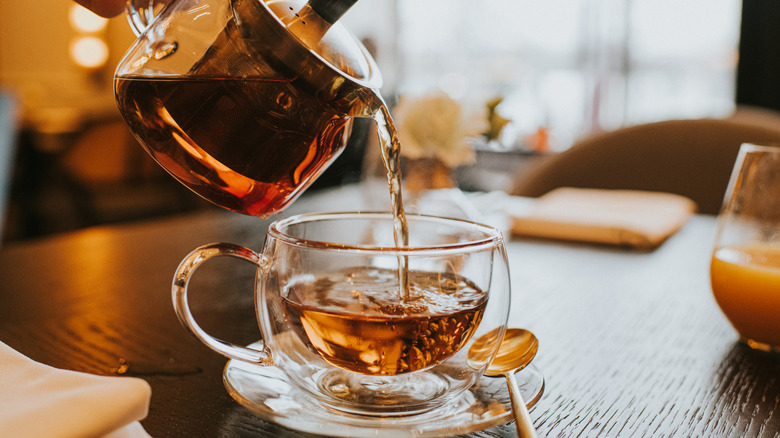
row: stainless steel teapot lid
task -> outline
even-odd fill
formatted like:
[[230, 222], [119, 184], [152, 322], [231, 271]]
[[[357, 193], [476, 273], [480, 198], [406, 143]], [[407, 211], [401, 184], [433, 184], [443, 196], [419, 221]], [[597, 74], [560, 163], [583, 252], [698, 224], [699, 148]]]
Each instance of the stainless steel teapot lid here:
[[306, 5], [306, 0], [232, 0], [234, 14], [238, 20], [243, 22], [241, 27], [245, 37], [249, 39], [256, 39], [261, 44], [266, 44], [270, 41], [278, 42], [274, 48], [276, 55], [292, 68], [304, 74], [317, 74], [310, 70], [314, 67], [305, 62], [300, 62], [308, 56], [301, 51], [309, 52], [350, 79], [365, 87], [376, 89], [382, 85], [381, 74], [372, 56], [362, 44], [338, 21], [333, 24], [321, 40], [312, 48], [287, 30], [285, 23], [290, 22], [298, 11]]
[[[243, 38], [247, 39], [245, 48], [250, 51], [263, 52], [264, 59], [278, 58], [293, 73], [310, 74], [319, 68], [311, 58], [325, 63], [333, 70], [361, 86], [373, 89], [381, 87], [382, 79], [378, 68], [372, 56], [358, 40], [338, 21], [332, 25], [321, 40], [311, 47], [287, 29], [287, 25], [302, 8], [307, 5], [307, 0], [223, 0], [229, 3], [229, 7], [240, 27]], [[159, 16], [165, 15], [164, 9], [176, 6], [176, 0], [128, 0], [127, 10], [129, 24], [138, 37], [145, 33]], [[332, 3], [345, 3], [350, 5], [357, 0], [309, 0], [332, 6]], [[328, 17], [333, 21], [338, 18]]]

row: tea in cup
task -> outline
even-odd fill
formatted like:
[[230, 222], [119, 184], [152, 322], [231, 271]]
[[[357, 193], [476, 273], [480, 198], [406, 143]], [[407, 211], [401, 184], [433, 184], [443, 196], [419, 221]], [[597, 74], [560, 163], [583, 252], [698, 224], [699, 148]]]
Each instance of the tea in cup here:
[[[399, 247], [394, 242], [392, 213], [332, 213], [299, 215], [276, 221], [269, 228], [261, 253], [233, 244], [217, 243], [198, 248], [183, 260], [177, 271], [172, 292], [177, 315], [199, 340], [226, 357], [279, 368], [299, 391], [334, 409], [358, 415], [379, 416], [411, 415], [436, 409], [474, 385], [494, 356], [507, 322], [510, 300], [510, 285], [506, 252], [501, 233], [492, 227], [454, 219], [409, 214], [409, 246]], [[255, 296], [257, 317], [265, 348], [261, 350], [238, 346], [213, 338], [198, 326], [187, 305], [187, 286], [196, 268], [208, 259], [222, 255], [236, 256], [257, 265]], [[482, 354], [476, 357], [467, 353], [479, 337]]]

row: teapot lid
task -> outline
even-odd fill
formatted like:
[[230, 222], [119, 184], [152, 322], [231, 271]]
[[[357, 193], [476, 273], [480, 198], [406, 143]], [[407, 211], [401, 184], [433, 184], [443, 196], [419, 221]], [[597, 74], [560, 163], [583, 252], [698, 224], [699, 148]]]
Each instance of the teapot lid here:
[[[268, 41], [274, 41], [274, 55], [292, 70], [307, 75], [317, 83], [324, 81], [334, 83], [333, 72], [316, 64], [324, 63], [343, 77], [364, 87], [378, 89], [382, 84], [381, 74], [372, 56], [362, 44], [338, 21], [331, 26], [320, 40], [310, 45], [290, 31], [285, 24], [293, 20], [297, 12], [306, 4], [306, 0], [233, 0], [234, 17], [248, 25], [242, 27], [245, 37], [256, 40], [267, 45]], [[335, 85], [342, 81], [336, 80]]]

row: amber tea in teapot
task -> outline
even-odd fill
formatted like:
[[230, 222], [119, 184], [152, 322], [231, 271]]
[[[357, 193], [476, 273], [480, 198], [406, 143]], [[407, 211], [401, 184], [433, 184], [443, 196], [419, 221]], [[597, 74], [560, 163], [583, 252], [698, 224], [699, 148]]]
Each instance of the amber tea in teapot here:
[[[296, 92], [294, 83], [254, 79], [216, 78], [212, 79], [152, 79], [125, 77], [116, 79], [116, 88], [122, 95], [121, 108], [137, 126], [136, 130], [153, 157], [174, 176], [192, 190], [218, 205], [237, 212], [263, 217], [282, 209], [292, 200], [291, 195], [315, 177], [323, 167], [337, 156], [345, 146], [350, 122], [314, 96]], [[290, 112], [298, 112], [301, 117], [288, 117]]]
[[373, 60], [363, 47], [342, 27], [334, 26], [312, 49], [290, 34], [281, 20], [304, 4], [298, 1], [226, 0], [175, 0], [154, 20], [122, 61], [115, 77], [115, 93], [119, 108], [131, 130], [156, 161], [180, 182], [204, 198], [224, 208], [253, 216], [265, 217], [281, 210], [298, 196], [344, 149], [351, 130], [351, 117], [372, 117], [384, 105], [376, 90], [382, 81]]

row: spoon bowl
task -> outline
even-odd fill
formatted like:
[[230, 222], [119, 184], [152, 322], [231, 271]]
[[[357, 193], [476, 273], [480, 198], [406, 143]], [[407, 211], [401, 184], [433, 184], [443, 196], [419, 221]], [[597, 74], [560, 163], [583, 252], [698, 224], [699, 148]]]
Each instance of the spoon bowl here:
[[492, 377], [504, 375], [508, 370], [514, 373], [521, 370], [531, 363], [537, 352], [539, 344], [538, 340], [534, 334], [528, 330], [517, 328], [511, 328], [506, 330], [500, 345], [499, 351], [486, 370], [484, 375]]

